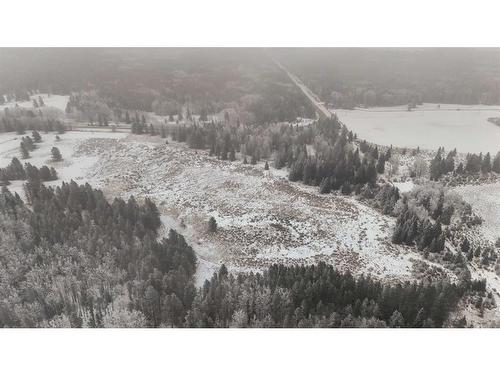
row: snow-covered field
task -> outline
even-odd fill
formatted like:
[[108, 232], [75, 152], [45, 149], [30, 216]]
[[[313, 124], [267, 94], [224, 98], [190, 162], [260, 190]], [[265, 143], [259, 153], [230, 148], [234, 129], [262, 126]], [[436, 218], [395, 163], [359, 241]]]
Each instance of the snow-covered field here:
[[500, 182], [480, 185], [471, 185], [456, 187], [453, 190], [460, 194], [464, 200], [472, 205], [474, 211], [482, 217], [484, 221], [480, 227], [480, 231], [485, 238], [493, 242], [495, 242], [497, 238], [500, 238]]
[[[43, 93], [37, 94], [31, 96], [29, 98], [38, 100], [39, 97], [42, 97], [43, 101], [44, 101], [45, 107], [51, 107], [56, 108], [64, 112], [67, 104], [69, 100], [69, 96], [65, 95], [50, 95]], [[16, 106], [16, 102], [19, 107], [29, 108], [33, 108], [33, 104], [32, 100], [28, 101], [11, 102], [0, 105], [0, 110], [4, 111], [4, 108], [11, 108]], [[43, 106], [41, 109], [43, 110]]]
[[442, 146], [449, 150], [456, 148], [460, 152], [484, 152], [497, 153], [500, 149], [500, 127], [486, 121], [490, 117], [500, 117], [500, 106], [472, 106], [442, 105], [438, 109], [436, 104], [425, 104], [411, 111], [407, 111], [405, 107], [391, 107], [367, 109], [339, 110], [334, 111], [347, 126], [361, 138], [382, 145], [394, 145], [400, 147], [409, 147], [434, 150]]
[[[75, 146], [81, 142], [90, 138], [95, 139], [117, 139], [125, 137], [126, 133], [117, 133], [101, 131], [72, 131], [57, 135], [61, 139], [56, 141], [56, 133], [51, 133], [47, 134], [41, 133], [42, 138], [42, 142], [37, 144], [37, 148], [30, 153], [30, 159], [21, 159], [20, 150], [20, 143], [23, 136], [12, 133], [0, 133], [0, 168], [7, 166], [11, 161], [13, 157], [17, 157], [22, 163], [29, 163], [38, 167], [45, 165], [56, 168], [59, 178], [57, 181], [50, 182], [51, 185], [59, 184], [63, 181], [69, 181], [72, 179], [81, 184], [89, 181], [86, 177], [98, 161], [99, 155], [74, 155]], [[51, 151], [52, 147], [58, 147], [64, 159], [58, 163], [51, 160]], [[23, 197], [22, 181], [13, 181], [9, 187], [10, 191], [18, 192]], [[32, 134], [27, 131], [26, 135]]]

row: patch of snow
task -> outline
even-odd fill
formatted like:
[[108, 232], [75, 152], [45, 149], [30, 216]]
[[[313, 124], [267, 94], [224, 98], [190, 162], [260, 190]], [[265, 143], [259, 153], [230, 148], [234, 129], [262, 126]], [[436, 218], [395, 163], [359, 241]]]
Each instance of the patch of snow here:
[[413, 181], [409, 180], [410, 181], [402, 182], [394, 182], [393, 185], [397, 187], [401, 193], [404, 193], [412, 191], [415, 185]]

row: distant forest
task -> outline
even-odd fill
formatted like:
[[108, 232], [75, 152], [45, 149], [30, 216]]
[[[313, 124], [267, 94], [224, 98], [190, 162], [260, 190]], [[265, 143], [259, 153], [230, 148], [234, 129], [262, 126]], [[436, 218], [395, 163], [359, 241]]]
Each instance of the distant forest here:
[[[38, 91], [64, 95], [77, 94], [72, 99], [71, 105], [79, 109], [89, 106], [97, 106], [96, 111], [109, 117], [108, 112], [114, 111], [113, 116], [118, 119], [128, 111], [154, 112], [159, 115], [184, 115], [188, 112], [201, 115], [216, 114], [224, 110], [247, 124], [257, 123], [261, 124], [276, 121], [292, 121], [299, 117], [313, 118], [316, 114], [310, 103], [265, 53], [262, 49], [199, 49], [194, 48], [180, 49], [70, 49], [34, 49], [24, 50], [4, 48], [0, 50], [2, 65], [0, 69], [0, 104], [6, 100], [29, 100], [29, 93]], [[98, 120], [94, 113], [93, 118], [85, 118], [88, 122]]]
[[273, 49], [271, 53], [296, 74], [315, 92], [320, 96], [321, 100], [338, 108], [407, 105], [413, 106], [424, 102], [435, 103], [466, 104], [500, 104], [500, 49], [462, 48], [326, 48], [290, 49]]

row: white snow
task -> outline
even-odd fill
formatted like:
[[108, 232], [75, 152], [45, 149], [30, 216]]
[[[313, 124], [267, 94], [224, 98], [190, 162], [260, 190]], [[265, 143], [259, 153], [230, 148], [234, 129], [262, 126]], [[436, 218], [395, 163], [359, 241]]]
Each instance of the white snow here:
[[[128, 134], [123, 133], [119, 133], [96, 131], [69, 131], [63, 134], [57, 134], [52, 132], [47, 134], [41, 133], [42, 139], [42, 143], [36, 143], [37, 147], [34, 151], [30, 152], [30, 158], [26, 159], [21, 159], [20, 150], [20, 142], [22, 137], [32, 134], [28, 132], [24, 135], [18, 135], [14, 133], [0, 133], [0, 168], [7, 166], [11, 161], [13, 157], [17, 157], [22, 163], [29, 163], [35, 166], [40, 167], [44, 165], [55, 168], [58, 174], [59, 179], [57, 181], [47, 182], [46, 185], [58, 185], [63, 182], [68, 182], [72, 179], [81, 184], [90, 181], [84, 177], [92, 170], [99, 159], [98, 155], [75, 155], [75, 150], [80, 143], [88, 139], [119, 139], [124, 137]], [[22, 186], [25, 181], [12, 181], [8, 188], [23, 196], [23, 191]], [[58, 147], [64, 159], [58, 163], [51, 160], [51, 151], [52, 147]], [[56, 135], [61, 139], [56, 141]]]
[[402, 182], [394, 182], [393, 185], [397, 187], [401, 193], [404, 193], [409, 192], [413, 189], [415, 185], [413, 181], [409, 180], [408, 181]]
[[404, 107], [390, 107], [367, 109], [343, 110], [339, 109], [334, 111], [344, 124], [360, 137], [374, 143], [388, 146], [409, 147], [434, 150], [442, 146], [449, 150], [456, 148], [460, 152], [490, 152], [495, 153], [500, 151], [500, 127], [486, 121], [490, 117], [500, 117], [500, 106], [473, 106], [443, 105], [438, 109], [436, 104], [425, 104], [409, 112]]
[[493, 242], [500, 237], [500, 182], [480, 185], [470, 185], [457, 187], [453, 189], [456, 192], [467, 202], [472, 205], [473, 210], [482, 217], [484, 221], [480, 227], [480, 231], [485, 238]]
[[4, 108], [12, 108], [16, 106], [16, 102], [19, 107], [28, 108], [33, 108], [33, 104], [32, 100], [35, 99], [38, 101], [39, 95], [43, 100], [46, 107], [39, 107], [43, 112], [44, 108], [51, 107], [56, 108], [64, 112], [67, 104], [69, 100], [69, 95], [49, 95], [45, 93], [41, 93], [30, 96], [30, 101], [11, 102], [0, 105], [0, 110], [4, 111]]

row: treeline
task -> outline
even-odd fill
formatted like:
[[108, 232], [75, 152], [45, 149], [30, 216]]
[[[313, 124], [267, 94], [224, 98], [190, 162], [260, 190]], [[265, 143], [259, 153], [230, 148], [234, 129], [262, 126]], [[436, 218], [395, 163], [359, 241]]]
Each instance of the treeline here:
[[[151, 127], [149, 134], [159, 134], [165, 138], [168, 132], [174, 141], [184, 142], [194, 149], [209, 149], [209, 154], [223, 160], [235, 161], [239, 152], [242, 162], [254, 164], [260, 161], [272, 158], [276, 169], [289, 168], [289, 181], [300, 181], [306, 184], [319, 186], [321, 193], [327, 193], [333, 190], [340, 190], [346, 195], [354, 191], [358, 193], [364, 185], [375, 185], [378, 173], [384, 173], [385, 163], [391, 156], [390, 148], [386, 153], [379, 153], [378, 146], [373, 146], [364, 141], [354, 143], [355, 136], [341, 125], [335, 116], [330, 119], [321, 119], [306, 127], [278, 124], [271, 124], [267, 126], [244, 126], [237, 122], [233, 125], [229, 122], [199, 124], [195, 122], [192, 126], [178, 125], [168, 129], [162, 127], [159, 131]], [[137, 133], [137, 126], [132, 130]]]
[[364, 276], [355, 277], [348, 273], [341, 273], [332, 266], [321, 262], [317, 265], [289, 267], [275, 264], [262, 274], [253, 274], [233, 276], [223, 267], [209, 280], [205, 282], [186, 317], [185, 326], [190, 327], [318, 327], [324, 328], [345, 327], [441, 327], [461, 297], [469, 287], [467, 284], [457, 285], [446, 282], [430, 283], [409, 283], [389, 285]]
[[26, 131], [42, 131], [46, 133], [50, 131], [56, 131], [59, 133], [65, 133], [65, 126], [60, 120], [49, 117], [39, 110], [35, 111], [23, 108], [19, 108], [13, 109], [5, 108], [0, 123], [0, 132], [15, 132], [19, 135], [25, 134]]
[[52, 167], [50, 168], [45, 165], [39, 168], [28, 163], [25, 164], [24, 167], [18, 159], [14, 157], [8, 166], [4, 168], [0, 168], [0, 184], [6, 186], [10, 184], [10, 181], [17, 180], [40, 181], [48, 181], [57, 180], [58, 176], [56, 170]]
[[494, 78], [500, 73], [497, 62], [500, 54], [492, 49], [429, 49], [425, 50], [407, 49], [374, 50], [361, 48], [349, 49], [310, 49], [306, 51], [298, 49], [276, 49], [270, 52], [284, 63], [308, 85], [312, 91], [318, 93], [322, 101], [332, 104], [336, 107], [351, 108], [355, 106], [376, 106], [413, 105], [423, 103], [480, 104], [490, 104], [495, 105], [500, 103], [500, 94]]
[[451, 151], [444, 158], [444, 148], [439, 148], [435, 156], [431, 161], [429, 170], [431, 180], [438, 180], [445, 175], [451, 173], [456, 176], [474, 176], [480, 174], [486, 174], [491, 172], [500, 173], [500, 153], [499, 151], [493, 159], [489, 152], [484, 155], [481, 153], [477, 154], [471, 153], [466, 154], [465, 162], [460, 162], [457, 166], [455, 160], [457, 153], [456, 149]]
[[468, 261], [476, 260], [478, 264], [486, 267], [492, 264], [496, 264], [498, 257], [497, 251], [493, 248], [488, 246], [483, 247], [479, 245], [475, 247], [471, 244], [467, 238], [464, 238], [461, 242], [455, 240], [457, 250], [460, 252], [460, 256], [466, 257]]
[[[30, 101], [30, 97], [35, 95], [40, 92], [37, 90], [26, 90], [20, 89], [13, 93], [0, 93], [0, 105], [13, 102], [26, 101]], [[38, 95], [38, 98], [33, 98], [33, 104], [35, 108], [41, 107], [45, 105], [42, 97]]]
[[299, 132], [288, 126], [273, 124], [269, 126], [259, 126], [251, 127], [241, 125], [238, 121], [234, 126], [228, 122], [220, 123], [215, 123], [212, 121], [211, 123], [191, 126], [180, 125], [175, 127], [170, 133], [174, 141], [185, 142], [189, 147], [197, 149], [209, 149], [210, 156], [214, 156], [222, 160], [228, 160], [232, 161], [236, 160], [236, 153], [240, 153], [243, 160], [255, 164], [262, 159], [270, 158], [272, 153], [280, 147], [280, 143], [287, 144], [291, 146], [299, 143]]
[[91, 91], [85, 92], [72, 93], [69, 97], [65, 110], [66, 115], [81, 121], [87, 121], [90, 125], [109, 126], [109, 122], [114, 119], [113, 112], [106, 101], [98, 95], [97, 91]]

